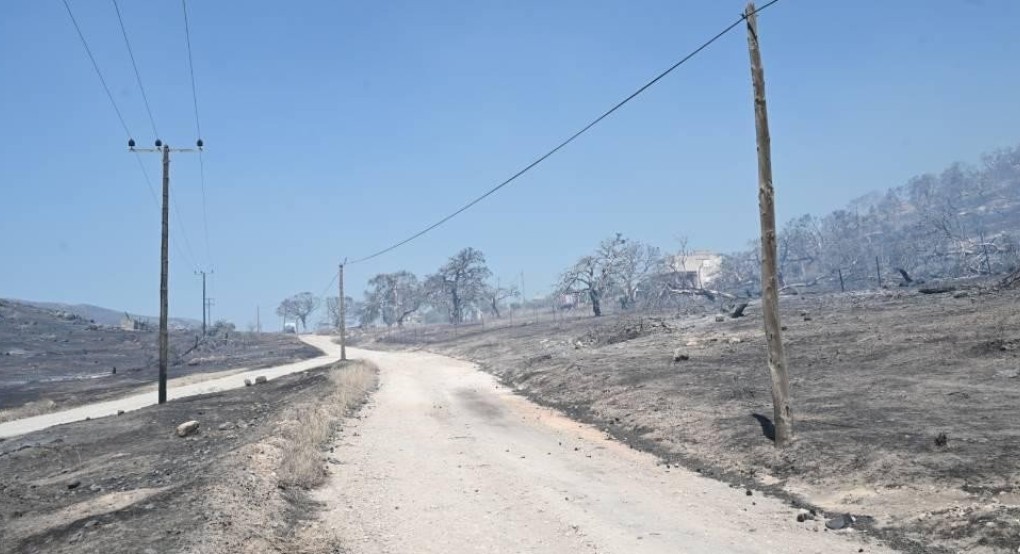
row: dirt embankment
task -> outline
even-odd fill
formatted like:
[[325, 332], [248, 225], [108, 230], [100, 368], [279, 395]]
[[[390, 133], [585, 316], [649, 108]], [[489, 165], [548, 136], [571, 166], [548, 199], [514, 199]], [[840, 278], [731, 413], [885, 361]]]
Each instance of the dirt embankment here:
[[[0, 412], [26, 406], [24, 416], [112, 398], [154, 383], [158, 372], [158, 338], [155, 329], [129, 331], [116, 327], [98, 325], [68, 312], [50, 310], [8, 300], [0, 300]], [[173, 379], [238, 368], [262, 368], [315, 357], [321, 354], [318, 350], [302, 342], [294, 335], [227, 332], [202, 339], [197, 332], [173, 331], [170, 335], [170, 360], [169, 377]]]
[[395, 347], [419, 347], [477, 361], [528, 397], [600, 426], [621, 440], [659, 455], [665, 463], [676, 463], [731, 481], [756, 484], [795, 501], [865, 517], [877, 533], [893, 538], [905, 549], [936, 552], [1015, 552], [1020, 544], [1020, 316], [1018, 291], [929, 294], [894, 292], [782, 298], [797, 440], [792, 447], [777, 453], [769, 438], [772, 410], [760, 311], [752, 304], [744, 318], [627, 317], [587, 318], [459, 329], [420, 329], [386, 333], [376, 345]]
[[[306, 492], [337, 460], [321, 449], [346, 415], [351, 415], [374, 386], [375, 370], [355, 362], [291, 375], [243, 389], [187, 398], [112, 417], [54, 427], [0, 443], [0, 552], [111, 552], [138, 553], [337, 552], [339, 539], [304, 524], [318, 509]], [[200, 421], [199, 431], [183, 438], [174, 433], [178, 425], [189, 420]]]

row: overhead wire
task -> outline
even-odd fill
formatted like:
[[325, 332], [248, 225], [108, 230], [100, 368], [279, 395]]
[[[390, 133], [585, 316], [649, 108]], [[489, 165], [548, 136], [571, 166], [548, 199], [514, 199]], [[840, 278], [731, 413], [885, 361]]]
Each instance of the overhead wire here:
[[329, 283], [323, 288], [318, 296], [321, 297], [325, 296], [329, 290], [336, 282], [339, 276], [339, 271], [333, 273], [333, 275]]
[[86, 52], [108, 98], [126, 135], [131, 139], [131, 134], [123, 116], [115, 101], [113, 96], [85, 38], [71, 9], [67, 0], [62, 0], [73, 25], [82, 44]]
[[[104, 77], [67, 0], [62, 0], [66, 10], [94, 70], [127, 137], [132, 140], [132, 134], [114, 98]], [[151, 197], [158, 210], [159, 208], [159, 200], [152, 182], [139, 153], [134, 151], [135, 157]], [[191, 267], [198, 267], [194, 264], [193, 256], [189, 256], [181, 247], [178, 240], [171, 240], [178, 252]], [[190, 249], [179, 211], [175, 206], [178, 229], [185, 238], [186, 248]], [[127, 45], [127, 35], [118, 9], [118, 15]], [[141, 81], [136, 69], [136, 75], [140, 88], [142, 88]], [[151, 110], [150, 112], [150, 121], [155, 131], [154, 120], [151, 120]], [[134, 63], [134, 58], [130, 51], [130, 46], [127, 47]], [[148, 102], [146, 98], [146, 106], [148, 110]], [[115, 9], [117, 6], [114, 1]]]
[[[747, 15], [742, 14], [739, 18], [675, 63], [663, 71], [629, 95], [557, 145], [508, 178], [441, 219], [404, 239], [378, 251], [350, 262], [355, 264], [367, 261], [383, 255], [416, 239], [437, 228], [518, 179], [520, 177], [552, 156], [658, 82], [734, 29], [746, 19]], [[780, 0], [772, 0], [755, 10], [755, 15], [777, 3]]]
[[117, 0], [111, 0], [113, 4], [124, 40], [131, 62], [132, 66], [150, 122], [155, 137], [159, 139], [159, 134], [157, 128], [146, 92], [140, 74], [126, 29]]
[[[180, 213], [176, 208], [176, 202], [171, 198], [174, 204], [177, 217], [177, 227], [181, 234], [185, 239], [187, 251], [182, 249], [180, 243], [175, 234], [171, 234], [170, 241], [174, 246], [179, 255], [184, 259], [187, 264], [193, 268], [199, 267], [194, 262], [193, 254], [188, 254], [191, 250], [190, 245], [187, 241], [187, 236], [181, 223]], [[146, 183], [155, 207], [159, 210], [160, 204], [150, 177], [146, 169], [139, 152], [135, 151], [134, 154]]]
[[[188, 59], [188, 63], [191, 86], [195, 121], [198, 140], [201, 141], [202, 137], [197, 96], [197, 89], [194, 69], [192, 48], [190, 34], [190, 26], [186, 0], [182, 0], [182, 6]], [[203, 228], [207, 262], [213, 265], [208, 220], [203, 148], [199, 147], [199, 165], [200, 185], [202, 204]]]

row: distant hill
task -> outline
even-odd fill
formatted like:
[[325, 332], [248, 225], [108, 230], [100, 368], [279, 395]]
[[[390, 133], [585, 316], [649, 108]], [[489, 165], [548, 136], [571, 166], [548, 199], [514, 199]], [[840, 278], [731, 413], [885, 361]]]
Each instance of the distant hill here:
[[[90, 320], [101, 325], [116, 326], [120, 324], [125, 312], [87, 304], [71, 304], [51, 302], [41, 302], [12, 299], [10, 300], [44, 309], [67, 312], [78, 316], [86, 320]], [[201, 327], [201, 321], [185, 318], [169, 318], [169, 326], [173, 329], [197, 329]], [[158, 317], [133, 314], [129, 314], [132, 318], [154, 326], [158, 324]]]

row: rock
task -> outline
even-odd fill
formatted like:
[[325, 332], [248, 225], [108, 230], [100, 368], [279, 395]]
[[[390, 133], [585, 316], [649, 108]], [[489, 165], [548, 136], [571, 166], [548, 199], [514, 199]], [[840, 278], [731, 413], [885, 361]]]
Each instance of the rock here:
[[741, 343], [742, 341], [742, 339], [738, 337], [733, 337], [729, 338], [729, 343], [734, 344]]
[[73, 490], [77, 488], [81, 485], [81, 481], [76, 479], [72, 480], [67, 483], [67, 489], [69, 490]]
[[945, 432], [941, 432], [935, 437], [934, 441], [935, 445], [939, 447], [945, 447], [948, 443], [948, 437]]
[[726, 319], [725, 315], [719, 314], [721, 315], [716, 315], [715, 320], [717, 322], [724, 322]]
[[675, 349], [673, 356], [673, 363], [677, 363], [681, 361], [687, 361], [691, 358], [688, 354], [684, 353], [679, 349]]
[[266, 376], [258, 376], [257, 378], [256, 376], [254, 383], [257, 384], [263, 384], [267, 382], [268, 380]]
[[751, 496], [753, 495], [753, 491], [749, 489], [747, 489], [745, 494], [747, 495], [745, 496]]
[[198, 421], [193, 420], [180, 424], [176, 429], [176, 433], [178, 437], [186, 437], [195, 433], [198, 431], [200, 425]]
[[103, 490], [102, 487], [96, 484], [93, 484], [89, 486], [89, 490], [93, 492], [100, 492]]
[[851, 525], [854, 521], [853, 515], [848, 514], [843, 514], [826, 521], [825, 527], [831, 530], [837, 530], [845, 528]]
[[86, 522], [84, 526], [85, 529], [89, 528], [94, 527], [99, 525], [101, 523], [97, 520], [91, 520], [87, 522]]
[[796, 519], [799, 523], [800, 522], [810, 521], [815, 519], [815, 514], [813, 511], [805, 509], [799, 509]]
[[234, 429], [235, 425], [233, 422], [226, 422], [222, 423], [218, 426], [218, 430], [223, 431], [231, 430]]
[[123, 410], [118, 410], [117, 413], [118, 417], [120, 415], [122, 415], [126, 412]]
[[246, 378], [244, 381], [245, 386], [248, 387], [252, 386], [253, 384], [253, 382], [249, 379]]

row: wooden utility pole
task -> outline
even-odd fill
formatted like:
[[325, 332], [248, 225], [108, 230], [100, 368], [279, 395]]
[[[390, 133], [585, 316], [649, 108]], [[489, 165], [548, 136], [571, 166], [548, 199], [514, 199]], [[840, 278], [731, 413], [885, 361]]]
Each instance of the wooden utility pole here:
[[201, 275], [202, 279], [202, 304], [203, 308], [202, 317], [202, 335], [203, 337], [207, 336], [207, 311], [208, 303], [206, 291], [206, 280], [207, 272], [203, 270], [195, 271], [195, 275]]
[[168, 236], [169, 222], [169, 184], [170, 150], [168, 145], [163, 145], [162, 152], [162, 222], [161, 245], [160, 311], [159, 336], [159, 363], [158, 404], [164, 404], [167, 399], [168, 345], [168, 271], [169, 267], [168, 252], [169, 240]]
[[212, 320], [212, 313], [211, 311], [214, 304], [214, 298], [206, 298], [205, 303], [205, 307], [204, 318], [208, 320], [211, 324]]
[[882, 279], [880, 265], [879, 258], [877, 255], [875, 259], [876, 265], [876, 273], [877, 277], [878, 287], [880, 290], [882, 287]]
[[162, 153], [162, 214], [160, 288], [160, 317], [158, 347], [159, 353], [158, 404], [164, 404], [167, 399], [167, 377], [169, 361], [168, 325], [169, 224], [169, 180], [170, 152], [190, 152], [201, 151], [203, 144], [199, 139], [196, 149], [172, 149], [157, 139], [155, 143], [155, 148], [136, 148], [134, 139], [128, 139], [129, 152]]
[[346, 353], [346, 315], [344, 291], [344, 268], [345, 262], [339, 263], [339, 283], [338, 314], [340, 335], [341, 355], [341, 360], [347, 360]]
[[764, 326], [768, 351], [768, 364], [771, 377], [774, 412], [775, 443], [778, 448], [789, 444], [793, 437], [792, 414], [789, 401], [789, 384], [786, 361], [781, 334], [781, 325], [779, 313], [778, 282], [776, 268], [776, 232], [771, 162], [771, 152], [763, 68], [760, 54], [755, 4], [749, 1], [744, 13], [747, 24], [748, 40], [753, 87], [759, 176], [759, 199], [762, 249], [761, 276], [763, 295]]

